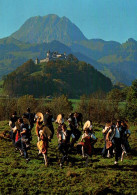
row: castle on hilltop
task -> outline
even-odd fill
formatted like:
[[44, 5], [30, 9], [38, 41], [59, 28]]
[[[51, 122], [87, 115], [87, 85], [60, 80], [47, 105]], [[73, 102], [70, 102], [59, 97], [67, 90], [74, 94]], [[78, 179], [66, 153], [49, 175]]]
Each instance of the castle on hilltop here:
[[38, 60], [40, 59], [36, 58], [35, 63], [36, 64], [43, 63], [44, 62], [53, 61], [57, 59], [64, 60], [67, 58], [65, 51], [64, 54], [60, 54], [56, 51], [52, 52], [50, 52], [50, 49], [47, 53], [47, 55], [45, 59]]

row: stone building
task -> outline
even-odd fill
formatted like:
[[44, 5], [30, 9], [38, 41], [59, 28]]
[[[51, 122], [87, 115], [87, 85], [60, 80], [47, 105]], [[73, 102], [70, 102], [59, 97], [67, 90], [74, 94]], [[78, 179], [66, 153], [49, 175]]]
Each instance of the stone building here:
[[58, 59], [63, 60], [65, 60], [67, 57], [65, 51], [64, 54], [61, 54], [56, 51], [52, 52], [50, 52], [50, 49], [47, 53], [47, 55], [45, 59], [38, 60], [40, 59], [36, 58], [35, 63], [36, 64], [43, 63], [41, 62], [46, 62]]

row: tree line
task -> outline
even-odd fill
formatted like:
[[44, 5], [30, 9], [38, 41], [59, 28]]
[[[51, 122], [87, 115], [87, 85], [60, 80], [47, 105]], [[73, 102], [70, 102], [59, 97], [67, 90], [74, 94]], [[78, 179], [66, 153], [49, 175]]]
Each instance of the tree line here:
[[43, 98], [39, 98], [37, 99], [33, 97], [35, 96], [29, 95], [25, 95], [18, 98], [14, 98], [0, 99], [0, 120], [8, 120], [11, 114], [16, 110], [18, 114], [20, 116], [26, 111], [27, 107], [30, 107], [32, 112], [37, 113], [35, 112], [40, 112], [45, 113], [45, 109], [50, 109], [52, 113], [55, 118], [59, 113], [63, 113], [67, 117], [70, 113], [75, 111], [79, 112], [83, 114], [83, 120], [85, 121], [90, 119], [94, 122], [99, 123], [104, 123], [108, 120], [112, 120], [113, 121], [118, 119], [126, 119], [133, 123], [137, 124], [137, 80], [134, 80], [131, 86], [126, 88], [122, 90], [116, 88], [111, 90], [109, 93], [105, 94], [105, 93], [100, 91], [92, 94], [93, 95], [87, 96], [85, 95], [81, 96], [80, 101], [77, 103], [75, 108], [73, 108], [71, 100], [70, 101], [66, 95], [56, 96], [52, 99], [48, 101]]

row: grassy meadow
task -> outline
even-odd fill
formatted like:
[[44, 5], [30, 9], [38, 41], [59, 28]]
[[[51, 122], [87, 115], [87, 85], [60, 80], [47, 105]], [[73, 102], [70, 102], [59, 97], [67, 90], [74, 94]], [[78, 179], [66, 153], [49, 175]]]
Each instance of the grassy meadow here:
[[[114, 164], [114, 158], [109, 158], [111, 159], [101, 157], [101, 151], [104, 145], [103, 136], [101, 132], [102, 128], [94, 125], [95, 134], [98, 139], [97, 143], [95, 145], [95, 150], [93, 155], [89, 162], [88, 167], [85, 166], [85, 161], [81, 155], [77, 154], [75, 149], [69, 156], [68, 162], [65, 162], [62, 170], [59, 166], [58, 158], [59, 154], [57, 148], [57, 140], [56, 133], [55, 134], [53, 139], [49, 144], [48, 156], [49, 162], [48, 167], [45, 167], [42, 155], [38, 157], [38, 152], [36, 144], [37, 142], [37, 138], [35, 132], [35, 126], [32, 131], [33, 139], [31, 143], [31, 148], [28, 152], [30, 160], [27, 164], [23, 157], [20, 157], [20, 153], [15, 151], [11, 141], [7, 139], [0, 138], [0, 195], [11, 194], [17, 195], [38, 194], [71, 194], [75, 195], [79, 194], [94, 194], [98, 195], [107, 194], [136, 194], [137, 190], [137, 146], [137, 127], [135, 126], [130, 128], [132, 134], [129, 139], [130, 144], [131, 148], [131, 152], [126, 156], [123, 162], [119, 161], [119, 165], [115, 167]], [[5, 130], [9, 129], [8, 125], [8, 121], [0, 121], [0, 134]], [[56, 132], [56, 124], [55, 127], [55, 132]]]
[[78, 104], [80, 101], [80, 99], [70, 99], [68, 100], [72, 102], [73, 111], [74, 110], [76, 109]]

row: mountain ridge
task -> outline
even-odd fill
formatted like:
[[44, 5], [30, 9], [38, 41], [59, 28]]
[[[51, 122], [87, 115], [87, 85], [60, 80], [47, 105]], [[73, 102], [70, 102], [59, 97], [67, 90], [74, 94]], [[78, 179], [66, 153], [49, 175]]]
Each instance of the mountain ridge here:
[[[65, 48], [64, 44], [68, 47], [67, 50], [71, 53], [75, 55], [81, 60], [83, 60], [92, 65], [98, 70], [110, 78], [114, 83], [121, 82], [127, 85], [131, 84], [133, 80], [137, 78], [137, 45], [137, 41], [130, 37], [125, 43], [120, 43], [116, 41], [105, 41], [101, 39], [87, 39], [77, 26], [70, 21], [67, 17], [60, 17], [55, 14], [52, 14], [44, 16], [37, 16], [29, 18], [21, 27], [21, 28], [10, 36], [22, 41], [24, 42], [18, 43], [14, 40], [17, 45], [7, 45], [7, 47], [0, 44], [0, 48], [4, 47], [7, 49], [7, 53], [5, 55], [4, 51], [1, 51], [5, 59], [0, 54], [0, 69], [2, 70], [8, 64], [13, 65], [9, 68], [17, 67], [17, 60], [20, 66], [24, 62], [31, 58], [34, 59], [34, 56], [42, 58], [45, 51], [41, 49], [46, 47], [39, 45], [43, 42], [46, 44], [51, 44], [51, 49], [54, 40], [59, 41], [56, 45], [54, 44], [53, 49], [56, 48], [57, 51], [59, 51], [61, 47]], [[31, 46], [25, 45], [32, 41], [33, 42]], [[22, 51], [22, 55], [17, 52], [18, 46], [21, 53]], [[5, 74], [6, 70], [0, 74], [0, 76]], [[22, 44], [21, 49], [18, 45]], [[17, 50], [13, 53], [12, 49]], [[37, 24], [38, 28], [36, 28], [35, 24]], [[59, 44], [60, 41], [64, 45]], [[26, 48], [25, 52], [22, 48]], [[28, 43], [24, 43], [25, 40]], [[37, 46], [37, 40], [39, 43]], [[20, 64], [19, 59], [21, 62]]]

